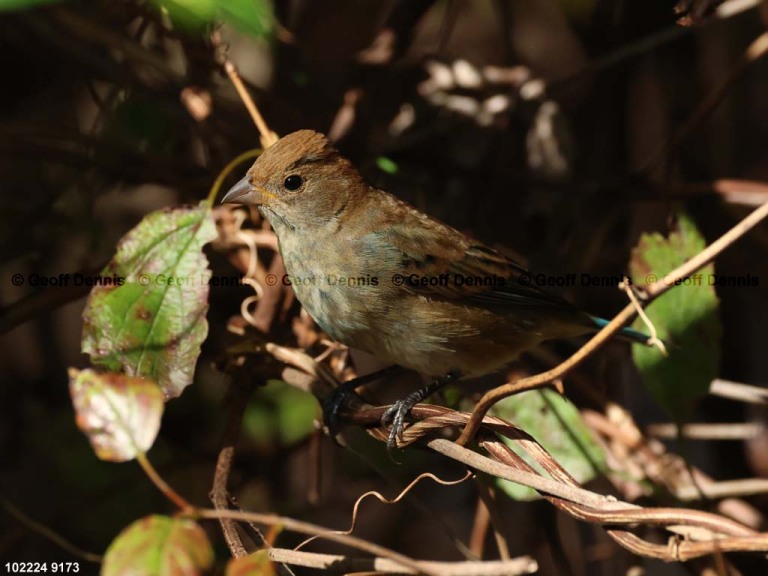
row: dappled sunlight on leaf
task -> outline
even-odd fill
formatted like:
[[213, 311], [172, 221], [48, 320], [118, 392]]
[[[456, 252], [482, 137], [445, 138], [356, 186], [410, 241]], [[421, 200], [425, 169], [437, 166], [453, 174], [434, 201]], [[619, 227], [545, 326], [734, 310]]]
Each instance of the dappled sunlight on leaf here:
[[123, 284], [97, 286], [92, 290], [84, 312], [83, 351], [91, 356], [91, 361], [112, 370], [153, 379], [160, 385], [167, 399], [178, 396], [191, 381], [201, 345], [208, 332], [207, 315], [210, 271], [202, 247], [217, 236], [210, 210], [202, 204], [197, 207], [184, 207], [154, 212], [146, 217], [120, 241], [115, 256], [102, 273], [103, 277], [118, 277]]
[[[511, 396], [497, 403], [491, 411], [492, 414], [515, 424], [535, 438], [579, 483], [585, 483], [592, 479], [606, 468], [604, 451], [597, 443], [590, 429], [584, 422], [576, 406], [553, 390], [543, 389]], [[538, 493], [529, 487], [499, 479], [496, 484], [509, 496], [518, 500], [529, 500], [538, 497]], [[540, 469], [534, 460], [514, 443], [502, 437], [503, 441], [534, 468]]]
[[[647, 312], [661, 339], [665, 341], [669, 356], [663, 356], [656, 349], [639, 346], [632, 346], [633, 358], [653, 396], [677, 422], [686, 420], [696, 401], [708, 391], [711, 381], [718, 375], [721, 352], [720, 344], [721, 328], [719, 317], [719, 303], [714, 286], [710, 285], [710, 278], [714, 277], [714, 264], [709, 265], [671, 289], [649, 305]], [[705, 248], [706, 243], [689, 216], [681, 215], [677, 224], [677, 229], [666, 238], [658, 233], [643, 235], [632, 254], [630, 272], [633, 278], [663, 278], [669, 272]], [[642, 321], [638, 319], [633, 326], [640, 330], [645, 330]]]
[[69, 369], [70, 392], [75, 410], [77, 425], [88, 437], [97, 456], [103, 460], [121, 462], [131, 460], [151, 447], [158, 433], [164, 406], [162, 393], [155, 383], [146, 379], [111, 373], [102, 373], [89, 369], [81, 371]]
[[152, 515], [136, 521], [120, 533], [107, 550], [102, 571], [102, 576], [147, 575], [157, 576], [194, 575], [201, 574], [212, 565], [214, 558], [213, 551], [206, 535], [200, 526], [193, 521], [185, 519], [178, 519], [157, 515]]

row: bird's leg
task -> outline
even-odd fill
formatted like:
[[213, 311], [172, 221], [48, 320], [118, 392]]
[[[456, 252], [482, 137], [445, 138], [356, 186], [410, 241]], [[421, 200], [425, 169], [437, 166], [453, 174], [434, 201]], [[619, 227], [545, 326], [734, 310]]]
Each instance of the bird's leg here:
[[330, 436], [335, 439], [340, 420], [340, 412], [343, 407], [347, 405], [352, 397], [363, 403], [355, 391], [359, 386], [363, 386], [375, 381], [395, 374], [403, 369], [399, 366], [392, 366], [346, 381], [336, 388], [332, 394], [323, 404], [323, 420], [325, 425], [328, 429]]
[[386, 425], [391, 423], [391, 428], [386, 447], [390, 450], [396, 447], [396, 440], [402, 439], [402, 435], [406, 418], [414, 406], [419, 403], [438, 390], [460, 378], [461, 374], [458, 370], [454, 370], [443, 376], [438, 378], [402, 399], [395, 402], [392, 405], [383, 415], [381, 419], [382, 425]]

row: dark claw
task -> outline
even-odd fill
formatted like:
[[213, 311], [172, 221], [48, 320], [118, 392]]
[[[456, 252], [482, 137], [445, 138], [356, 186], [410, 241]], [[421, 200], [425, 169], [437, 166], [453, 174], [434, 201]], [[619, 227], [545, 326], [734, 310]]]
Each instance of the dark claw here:
[[433, 393], [461, 377], [460, 371], [452, 371], [442, 377], [437, 379], [401, 400], [394, 402], [381, 418], [381, 424], [384, 426], [391, 423], [391, 427], [387, 442], [388, 452], [397, 447], [397, 440], [403, 440], [403, 431], [405, 427], [406, 419], [413, 407], [424, 400]]
[[[390, 431], [387, 442], [387, 447], [390, 452], [397, 447], [397, 440], [403, 440], [403, 433], [406, 423], [406, 419], [413, 407], [433, 393], [461, 376], [458, 371], [453, 371], [437, 379], [401, 400], [394, 402], [381, 417], [382, 426], [392, 425]], [[401, 368], [392, 367], [348, 381], [339, 386], [324, 404], [323, 409], [323, 419], [331, 437], [335, 440], [341, 419], [340, 414], [342, 410], [352, 399], [363, 404], [365, 403], [355, 391], [357, 387], [385, 376], [390, 376]]]
[[407, 398], [394, 402], [381, 417], [381, 424], [385, 426], [391, 423], [391, 427], [387, 442], [387, 447], [390, 451], [397, 447], [397, 440], [402, 441], [406, 418], [413, 407], [419, 401], [412, 398], [410, 394]]

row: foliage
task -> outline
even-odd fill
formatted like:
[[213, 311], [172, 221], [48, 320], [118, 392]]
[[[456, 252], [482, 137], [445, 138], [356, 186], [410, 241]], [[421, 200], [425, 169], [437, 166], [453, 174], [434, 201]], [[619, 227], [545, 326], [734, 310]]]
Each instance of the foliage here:
[[[498, 402], [493, 408], [492, 413], [516, 425], [534, 438], [580, 483], [586, 483], [605, 471], [605, 454], [594, 438], [593, 433], [584, 423], [577, 408], [570, 401], [551, 390], [545, 389], [515, 395]], [[518, 500], [530, 500], [538, 497], [537, 492], [531, 488], [504, 480], [498, 480], [497, 483], [502, 490], [511, 497]], [[504, 438], [504, 442], [519, 454], [531, 466], [538, 468], [537, 463], [512, 441]]]
[[136, 521], [119, 534], [107, 550], [102, 571], [102, 576], [122, 576], [129, 574], [140, 576], [192, 576], [203, 574], [213, 564], [213, 551], [205, 533], [196, 523], [190, 520], [154, 515]]
[[215, 237], [215, 228], [208, 205], [202, 204], [198, 207], [158, 211], [148, 216], [118, 244], [116, 255], [102, 272], [102, 277], [115, 279], [115, 283], [94, 287], [84, 313], [83, 352], [90, 354], [93, 362], [114, 371], [125, 370], [128, 374], [151, 378], [158, 383], [166, 397], [176, 397], [192, 380], [196, 360], [208, 328], [205, 316], [207, 310], [210, 272], [201, 248]]
[[78, 425], [89, 438], [97, 456], [103, 460], [118, 462], [130, 460], [145, 452], [152, 446], [159, 430], [163, 409], [163, 395], [156, 383], [140, 378], [110, 373], [100, 373], [90, 369], [81, 371], [70, 369], [70, 393], [72, 397]]
[[[711, 383], [719, 374], [721, 326], [718, 311], [719, 304], [712, 280], [716, 278], [714, 265], [709, 264], [693, 275], [680, 281], [678, 286], [654, 301], [648, 308], [648, 313], [658, 331], [658, 336], [665, 342], [670, 356], [665, 358], [656, 349], [637, 346], [633, 347], [633, 357], [648, 387], [658, 402], [679, 422], [686, 421], [696, 403], [708, 390]], [[669, 272], [704, 249], [705, 241], [688, 215], [680, 214], [675, 230], [666, 238], [657, 233], [643, 235], [633, 252], [630, 269], [633, 278], [664, 279]], [[638, 330], [645, 330], [642, 320], [637, 320], [634, 325]]]
[[[568, 0], [552, 3], [352, 2], [339, 9], [322, 3], [257, 0], [150, 0], [146, 2], [0, 0], [2, 57], [8, 74], [0, 126], [2, 273], [0, 327], [13, 331], [3, 343], [0, 395], [1, 505], [7, 496], [77, 545], [105, 554], [104, 573], [222, 573], [227, 555], [218, 524], [205, 516], [220, 562], [217, 567], [196, 506], [208, 500], [215, 461], [235, 453], [227, 486], [243, 510], [279, 510], [337, 528], [349, 521], [357, 496], [389, 482], [400, 490], [425, 471], [455, 479], [456, 463], [414, 446], [392, 455], [366, 435], [363, 450], [354, 449], [359, 427], [344, 428], [347, 452], [320, 441], [315, 385], [351, 376], [348, 351], [332, 345], [298, 306], [280, 277], [277, 242], [257, 213], [197, 204], [227, 161], [257, 144], [258, 134], [227, 78], [222, 59], [237, 63], [268, 124], [280, 134], [305, 126], [331, 134], [368, 180], [501, 250], [524, 254], [532, 270], [624, 273], [635, 232], [666, 229], [669, 215], [685, 210], [670, 234], [646, 233], [631, 255], [631, 277], [662, 276], [706, 245], [696, 225], [715, 238], [741, 213], [716, 179], [728, 176], [752, 177], [763, 162], [765, 88], [749, 73], [738, 77], [745, 89], [723, 91], [717, 115], [697, 113], [656, 157], [657, 127], [678, 125], [723, 73], [726, 43], [763, 29], [755, 10], [737, 19], [695, 27], [696, 34], [669, 33], [676, 17], [669, 6], [623, 3], [620, 10]], [[690, 475], [703, 461], [719, 479], [762, 465], [765, 452], [702, 443], [701, 460], [683, 463], [634, 424], [659, 417], [634, 384], [629, 352], [619, 342], [580, 366], [563, 399], [550, 391], [530, 393], [499, 403], [494, 412], [540, 442], [581, 483], [607, 474], [595, 483], [628, 501], [667, 505], [666, 496], [689, 498]], [[531, 498], [532, 491], [502, 481], [487, 525], [473, 484], [424, 490], [421, 482], [393, 506], [362, 505], [356, 534], [426, 558], [441, 555], [459, 539], [442, 527], [464, 520], [457, 533], [468, 534], [474, 516], [472, 553], [491, 558], [491, 529], [556, 573], [626, 572], [637, 560], [606, 541], [604, 530], [583, 525], [559, 543], [567, 524], [513, 498]], [[759, 379], [764, 299], [760, 291], [708, 284], [709, 266], [702, 286], [686, 284], [670, 291], [647, 310], [671, 356], [634, 346], [631, 353], [654, 397], [677, 420], [685, 420], [715, 376]], [[59, 561], [64, 554], [30, 523], [2, 514], [0, 532], [11, 534], [1, 552]], [[548, 284], [585, 309], [608, 318], [626, 302], [614, 285]], [[718, 257], [718, 270], [748, 270], [762, 280], [768, 260], [759, 234]], [[576, 341], [547, 344], [543, 354], [519, 359], [526, 374], [564, 358]], [[451, 387], [451, 406], [473, 401], [501, 380], [495, 375]], [[364, 399], [382, 404], [419, 386], [399, 377], [379, 383]], [[275, 572], [264, 551], [227, 564], [228, 574]], [[661, 542], [663, 530], [640, 522], [608, 532]], [[744, 417], [710, 397], [698, 417]], [[655, 162], [663, 159], [673, 176], [661, 200]], [[55, 284], [68, 274], [121, 283]], [[698, 543], [696, 531], [686, 532], [669, 550]], [[570, 566], [581, 543], [596, 543], [598, 555], [590, 548]], [[604, 419], [597, 426], [578, 409], [585, 406]], [[753, 498], [747, 505], [765, 518], [765, 505]], [[626, 408], [626, 422], [612, 417], [617, 403]], [[645, 154], [650, 158], [639, 175], [631, 170]], [[277, 545], [298, 543], [288, 529]], [[235, 182], [243, 165], [216, 184]], [[169, 497], [176, 510], [158, 517]], [[4, 282], [19, 272], [27, 284]]]

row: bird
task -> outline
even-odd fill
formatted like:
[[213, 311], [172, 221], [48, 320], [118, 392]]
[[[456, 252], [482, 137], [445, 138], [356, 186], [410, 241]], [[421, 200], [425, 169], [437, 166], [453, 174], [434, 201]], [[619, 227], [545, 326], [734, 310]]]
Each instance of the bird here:
[[[342, 156], [323, 134], [310, 130], [302, 130], [283, 136], [258, 157], [242, 179], [229, 190], [221, 202], [255, 206], [276, 233], [286, 273], [298, 301], [325, 333], [342, 344], [370, 353], [386, 363], [413, 370], [434, 379], [431, 384], [392, 404], [382, 417], [382, 424], [391, 424], [388, 447], [396, 446], [413, 406], [447, 383], [495, 372], [543, 341], [581, 336], [599, 331], [608, 321], [584, 312], [565, 300], [538, 287], [525, 268], [492, 247], [424, 213], [398, 197], [367, 184], [352, 162]], [[625, 339], [646, 344], [648, 336], [626, 327], [621, 334]], [[336, 396], [331, 411], [335, 414], [342, 399]]]

